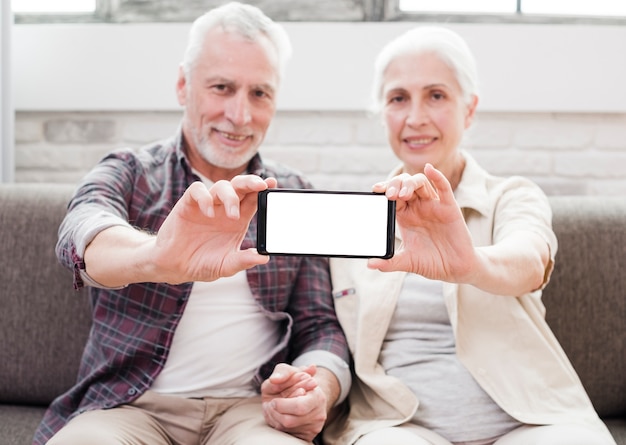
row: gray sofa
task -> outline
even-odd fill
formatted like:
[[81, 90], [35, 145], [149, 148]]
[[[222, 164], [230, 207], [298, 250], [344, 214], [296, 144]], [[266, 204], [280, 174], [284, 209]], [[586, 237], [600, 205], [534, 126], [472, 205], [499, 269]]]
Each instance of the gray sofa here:
[[[73, 383], [90, 324], [88, 301], [85, 291], [73, 291], [71, 273], [58, 264], [54, 254], [57, 230], [72, 190], [70, 186], [43, 184], [0, 185], [0, 347], [0, 445], [28, 445], [48, 403]], [[598, 412], [605, 420], [619, 445], [626, 445], [626, 270], [626, 198], [555, 197], [551, 199], [554, 211], [554, 227], [560, 243], [555, 272], [544, 294], [548, 320], [579, 374]]]

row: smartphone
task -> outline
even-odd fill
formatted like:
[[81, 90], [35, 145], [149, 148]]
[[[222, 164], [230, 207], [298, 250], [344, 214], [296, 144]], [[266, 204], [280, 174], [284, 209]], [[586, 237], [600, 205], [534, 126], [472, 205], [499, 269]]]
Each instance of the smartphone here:
[[394, 251], [395, 227], [395, 201], [388, 200], [384, 194], [364, 192], [330, 191], [303, 189], [268, 189], [258, 193], [257, 233], [257, 249], [259, 253], [267, 255], [289, 255], [368, 258], [392, 258]]

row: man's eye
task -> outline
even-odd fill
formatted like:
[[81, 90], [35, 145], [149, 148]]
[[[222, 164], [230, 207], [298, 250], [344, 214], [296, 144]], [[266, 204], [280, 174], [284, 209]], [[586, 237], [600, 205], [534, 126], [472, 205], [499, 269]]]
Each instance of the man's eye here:
[[261, 90], [255, 90], [253, 93], [254, 96], [258, 98], [263, 98], [268, 97], [268, 95], [265, 91]]
[[399, 103], [404, 101], [404, 97], [402, 96], [393, 96], [389, 98], [389, 103]]
[[445, 98], [445, 96], [443, 93], [439, 92], [433, 92], [431, 95], [431, 97], [435, 100], [441, 100]]

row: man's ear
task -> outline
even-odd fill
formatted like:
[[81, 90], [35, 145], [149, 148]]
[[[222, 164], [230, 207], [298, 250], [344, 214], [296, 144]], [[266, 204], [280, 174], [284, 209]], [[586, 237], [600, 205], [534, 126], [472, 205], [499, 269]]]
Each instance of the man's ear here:
[[187, 80], [182, 66], [179, 66], [178, 78], [176, 85], [176, 93], [179, 105], [185, 106], [186, 102], [187, 92]]
[[471, 125], [473, 121], [478, 103], [478, 96], [474, 95], [473, 94], [470, 103], [467, 107], [467, 112], [465, 120], [465, 129], [469, 128]]

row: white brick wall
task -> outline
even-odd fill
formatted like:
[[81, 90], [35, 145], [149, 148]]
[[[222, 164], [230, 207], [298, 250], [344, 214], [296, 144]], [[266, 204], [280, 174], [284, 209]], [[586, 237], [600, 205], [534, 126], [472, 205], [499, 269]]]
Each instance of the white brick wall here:
[[[524, 175], [534, 180], [549, 194], [615, 195], [626, 196], [626, 114], [505, 113], [478, 113], [476, 122], [466, 139], [465, 146], [491, 173], [506, 175]], [[77, 182], [107, 151], [124, 146], [137, 147], [172, 134], [179, 125], [179, 112], [102, 113], [18, 112], [16, 116], [16, 182]], [[262, 150], [263, 154], [302, 170], [318, 188], [368, 190], [374, 182], [384, 178], [397, 161], [386, 146], [384, 134], [379, 121], [363, 112], [279, 112], [270, 129]]]

